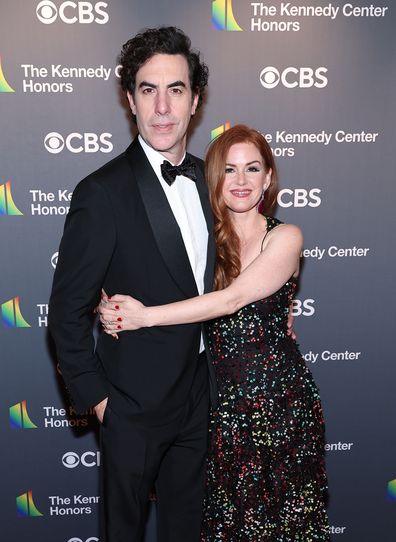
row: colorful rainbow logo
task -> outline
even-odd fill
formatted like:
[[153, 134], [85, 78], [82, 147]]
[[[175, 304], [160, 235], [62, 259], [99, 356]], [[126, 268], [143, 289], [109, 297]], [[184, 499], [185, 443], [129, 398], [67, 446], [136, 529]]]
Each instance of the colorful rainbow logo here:
[[26, 400], [25, 400], [12, 406], [9, 409], [10, 424], [13, 429], [34, 429], [38, 427], [32, 422], [29, 416], [27, 411]]
[[15, 92], [13, 88], [9, 85], [5, 78], [2, 68], [1, 60], [1, 56], [0, 59], [0, 92], [5, 93], [11, 93]]
[[214, 29], [218, 30], [237, 31], [241, 31], [243, 30], [238, 24], [234, 16], [232, 6], [232, 0], [214, 0], [212, 3], [212, 21]]
[[32, 490], [29, 491], [17, 497], [16, 498], [17, 515], [20, 517], [38, 517], [43, 515], [37, 508], [34, 503], [32, 494]]
[[13, 199], [11, 191], [11, 183], [12, 182], [8, 181], [4, 184], [0, 185], [0, 215], [24, 215], [17, 207]]
[[0, 305], [0, 311], [2, 320], [4, 327], [11, 328], [26, 328], [31, 327], [28, 323], [23, 317], [20, 308], [20, 300], [18, 296]]
[[231, 127], [231, 125], [229, 121], [226, 121], [225, 123], [212, 130], [211, 131], [211, 141], [213, 140]]
[[392, 479], [394, 480], [389, 481], [387, 486], [388, 496], [391, 500], [395, 500], [396, 502], [396, 479]]

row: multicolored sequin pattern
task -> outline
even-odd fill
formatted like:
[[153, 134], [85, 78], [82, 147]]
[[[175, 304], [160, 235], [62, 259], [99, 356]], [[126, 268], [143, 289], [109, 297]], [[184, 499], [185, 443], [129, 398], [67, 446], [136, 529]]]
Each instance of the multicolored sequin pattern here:
[[[329, 540], [327, 516], [325, 506], [327, 487], [324, 459], [324, 425], [318, 390], [294, 340], [286, 334], [288, 311], [296, 286], [296, 281], [291, 279], [272, 296], [246, 306], [233, 315], [214, 320], [208, 326], [208, 336], [219, 388], [219, 407], [211, 415], [206, 494], [201, 542], [313, 542]], [[271, 229], [280, 223], [275, 219], [267, 218], [267, 228]]]

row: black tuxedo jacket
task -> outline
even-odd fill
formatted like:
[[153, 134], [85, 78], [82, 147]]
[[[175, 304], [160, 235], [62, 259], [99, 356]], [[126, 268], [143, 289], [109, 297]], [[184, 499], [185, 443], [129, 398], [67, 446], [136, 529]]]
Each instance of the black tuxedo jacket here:
[[[125, 152], [79, 183], [74, 192], [60, 247], [49, 308], [49, 327], [55, 342], [62, 374], [77, 410], [83, 411], [109, 396], [109, 403], [114, 411], [155, 417], [171, 412], [182, 405], [187, 398], [196, 370], [202, 325], [190, 324], [148, 328], [120, 333], [118, 341], [102, 332], [95, 347], [92, 331], [92, 311], [99, 301], [102, 286], [109, 295], [117, 293], [129, 294], [147, 305], [157, 305], [185, 299], [198, 294], [194, 278], [179, 228], [160, 184], [144, 152], [136, 138]], [[189, 155], [196, 164], [198, 190], [209, 233], [205, 282], [205, 292], [212, 288], [215, 251], [213, 232], [213, 220], [201, 160]], [[214, 393], [213, 369], [209, 363], [212, 397]]]

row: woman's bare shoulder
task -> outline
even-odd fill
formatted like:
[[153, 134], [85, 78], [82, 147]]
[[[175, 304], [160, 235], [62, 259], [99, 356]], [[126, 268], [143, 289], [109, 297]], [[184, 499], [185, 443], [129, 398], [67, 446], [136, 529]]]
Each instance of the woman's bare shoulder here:
[[293, 242], [298, 243], [302, 245], [303, 241], [303, 234], [301, 229], [297, 225], [284, 223], [280, 223], [272, 229], [269, 232], [267, 236], [268, 242], [272, 239], [274, 240], [286, 242]]

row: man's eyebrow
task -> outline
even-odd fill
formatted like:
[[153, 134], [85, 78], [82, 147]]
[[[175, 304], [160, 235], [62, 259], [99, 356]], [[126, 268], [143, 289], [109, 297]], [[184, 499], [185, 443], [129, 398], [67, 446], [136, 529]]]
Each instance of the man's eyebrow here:
[[[183, 81], [179, 80], [178, 80], [167, 85], [167, 88], [179, 87], [180, 86], [186, 88], [186, 84]], [[147, 81], [141, 81], [138, 87], [138, 88], [147, 87], [152, 88], [154, 89], [158, 87], [158, 85], [151, 83]]]
[[183, 81], [179, 80], [169, 84], [168, 86], [167, 84], [167, 88], [177, 87], [180, 86], [186, 88], [186, 84]]
[[142, 81], [139, 85], [139, 88], [146, 87], [155, 88], [158, 86], [152, 83], [150, 83], [146, 81]]

